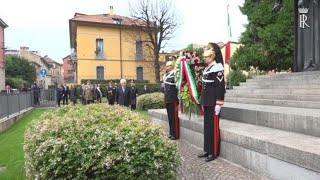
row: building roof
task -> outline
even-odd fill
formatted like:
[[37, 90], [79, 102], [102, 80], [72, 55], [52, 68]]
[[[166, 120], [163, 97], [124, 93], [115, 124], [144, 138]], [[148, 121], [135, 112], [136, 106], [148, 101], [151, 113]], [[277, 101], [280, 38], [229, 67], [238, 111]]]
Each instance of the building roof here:
[[0, 17], [0, 24], [3, 28], [7, 28], [8, 26]]
[[43, 57], [46, 62], [50, 64], [52, 64], [55, 63], [53, 64], [63, 65], [53, 60], [49, 57], [47, 55]]
[[145, 21], [137, 20], [127, 17], [114, 14], [113, 15], [107, 14], [89, 15], [79, 13], [75, 13], [74, 18], [70, 19], [70, 21], [77, 22], [91, 23], [95, 23], [107, 25], [114, 25], [131, 26], [135, 25], [146, 26], [144, 22]]
[[70, 46], [71, 48], [75, 48], [76, 44], [75, 40], [77, 35], [76, 34], [76, 29], [78, 24], [91, 25], [101, 26], [122, 27], [126, 27], [126, 28], [130, 27], [134, 28], [139, 27], [147, 27], [147, 24], [143, 21], [141, 20], [119, 15], [113, 14], [106, 14], [88, 15], [80, 13], [75, 13], [74, 17], [73, 18], [69, 20], [69, 24], [70, 42]]

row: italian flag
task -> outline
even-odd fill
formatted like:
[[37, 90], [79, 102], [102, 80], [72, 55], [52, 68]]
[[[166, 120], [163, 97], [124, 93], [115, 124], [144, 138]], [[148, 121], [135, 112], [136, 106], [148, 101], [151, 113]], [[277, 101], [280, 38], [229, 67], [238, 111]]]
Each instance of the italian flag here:
[[229, 4], [227, 7], [227, 19], [228, 23], [229, 39], [227, 43], [226, 42], [225, 55], [225, 63], [228, 64], [231, 57], [230, 51], [231, 49], [231, 36], [232, 38], [231, 29], [230, 19], [229, 12]]

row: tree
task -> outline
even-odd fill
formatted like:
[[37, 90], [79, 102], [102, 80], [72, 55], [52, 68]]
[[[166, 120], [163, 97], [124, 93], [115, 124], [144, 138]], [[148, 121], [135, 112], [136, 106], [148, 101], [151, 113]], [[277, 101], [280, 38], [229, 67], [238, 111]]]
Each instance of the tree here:
[[34, 65], [30, 64], [28, 60], [14, 56], [7, 56], [5, 60], [5, 69], [6, 77], [11, 78], [15, 78], [15, 79], [19, 78], [28, 83], [33, 83], [36, 79], [37, 75], [36, 68], [35, 69]]
[[141, 28], [142, 31], [147, 34], [148, 38], [146, 41], [145, 45], [149, 47], [152, 51], [152, 56], [154, 68], [155, 72], [156, 82], [160, 83], [160, 67], [159, 56], [160, 50], [166, 47], [167, 43], [165, 42], [171, 39], [174, 32], [178, 24], [177, 21], [175, 12], [171, 0], [156, 0], [152, 1], [146, 0], [137, 0], [135, 4], [130, 4], [130, 11], [132, 16], [134, 20], [133, 24], [138, 28]]
[[231, 67], [234, 69], [248, 70], [252, 67], [265, 71], [272, 70], [282, 71], [280, 70], [287, 70], [292, 67], [294, 56], [294, 24], [293, 13], [294, 1], [290, 0], [284, 0], [284, 7], [280, 12], [276, 13], [271, 11], [274, 1], [254, 0], [246, 0], [242, 8], [240, 7], [241, 12], [248, 17], [248, 24], [246, 25], [246, 31], [241, 34], [240, 41], [243, 46], [242, 46], [234, 53]]

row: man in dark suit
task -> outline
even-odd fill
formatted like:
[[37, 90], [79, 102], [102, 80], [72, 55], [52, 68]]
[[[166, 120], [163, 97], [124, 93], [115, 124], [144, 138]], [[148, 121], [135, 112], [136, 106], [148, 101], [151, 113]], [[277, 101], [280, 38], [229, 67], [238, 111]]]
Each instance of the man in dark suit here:
[[148, 87], [146, 86], [148, 85], [144, 85], [144, 94], [150, 93], [150, 91]]
[[165, 104], [167, 112], [167, 114], [169, 122], [169, 137], [172, 141], [173, 140], [179, 139], [179, 127], [178, 108], [178, 104], [177, 89], [175, 83], [174, 62], [169, 60], [166, 64], [166, 73], [163, 78], [163, 81], [165, 85], [164, 88], [165, 100]]
[[69, 91], [69, 87], [65, 84], [63, 87], [63, 105], [68, 105], [68, 99]]
[[126, 81], [125, 79], [121, 79], [120, 82], [120, 86], [118, 87], [117, 88], [115, 102], [116, 104], [124, 106], [129, 107], [130, 103], [130, 91], [131, 91], [129, 87], [126, 86]]
[[109, 85], [107, 88], [107, 97], [109, 105], [114, 105], [115, 101], [116, 91], [116, 87], [115, 87], [113, 82], [111, 81], [110, 80]]
[[138, 91], [133, 80], [131, 82], [130, 92], [131, 90], [130, 94], [130, 98], [131, 104], [130, 102], [131, 106], [131, 110], [135, 110], [136, 108], [137, 97]]

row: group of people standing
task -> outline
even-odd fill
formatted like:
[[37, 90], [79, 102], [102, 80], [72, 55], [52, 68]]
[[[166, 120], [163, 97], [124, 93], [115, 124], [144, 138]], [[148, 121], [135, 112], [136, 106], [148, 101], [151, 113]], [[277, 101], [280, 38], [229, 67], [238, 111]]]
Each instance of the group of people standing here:
[[[204, 152], [198, 155], [199, 158], [205, 158], [205, 161], [208, 162], [213, 160], [219, 156], [220, 142], [219, 124], [221, 108], [223, 106], [224, 100], [225, 88], [223, 59], [220, 47], [214, 43], [209, 43], [205, 50], [203, 55], [206, 66], [203, 72], [202, 77], [202, 81], [201, 104], [204, 114]], [[168, 116], [169, 124], [169, 137], [171, 140], [175, 140], [179, 139], [179, 129], [178, 106], [178, 97], [177, 89], [175, 83], [174, 60], [177, 59], [173, 56], [171, 61], [166, 62], [166, 73], [163, 78], [164, 86], [165, 100], [165, 104]]]
[[[106, 95], [109, 105], [114, 105], [116, 104], [128, 107], [130, 106], [132, 110], [136, 109], [136, 105], [137, 101], [138, 91], [135, 84], [133, 80], [130, 82], [130, 86], [127, 86], [127, 81], [124, 79], [120, 79], [120, 86], [118, 86], [112, 81], [110, 81], [106, 89]], [[101, 89], [100, 84], [95, 85], [94, 86], [89, 79], [86, 84], [82, 84], [80, 88], [80, 100], [83, 105], [91, 104], [95, 102], [95, 101], [101, 103], [102, 101], [103, 93]], [[77, 88], [72, 86], [70, 90], [67, 85], [62, 85], [57, 87], [56, 91], [57, 93], [57, 103], [59, 108], [61, 100], [63, 100], [63, 105], [68, 105], [68, 99], [72, 100], [74, 106], [78, 98]], [[144, 89], [144, 93], [148, 93], [150, 92], [147, 86], [145, 84]]]
[[[63, 105], [68, 105], [69, 97], [73, 102], [75, 105], [75, 102], [71, 95], [73, 91], [74, 91], [74, 89], [71, 85], [71, 92], [69, 88], [66, 84], [62, 85], [64, 84], [61, 85], [56, 87], [56, 94], [57, 104], [59, 108], [61, 104], [61, 100], [63, 101]], [[71, 96], [71, 99], [70, 97]]]
[[113, 82], [109, 82], [109, 85], [107, 89], [107, 95], [108, 101], [110, 105], [119, 105], [129, 107], [130, 105], [131, 109], [131, 110], [135, 110], [137, 101], [138, 91], [135, 84], [133, 80], [131, 81], [130, 86], [127, 86], [127, 82], [125, 79], [121, 79], [120, 82], [120, 86], [116, 87], [113, 84]]

